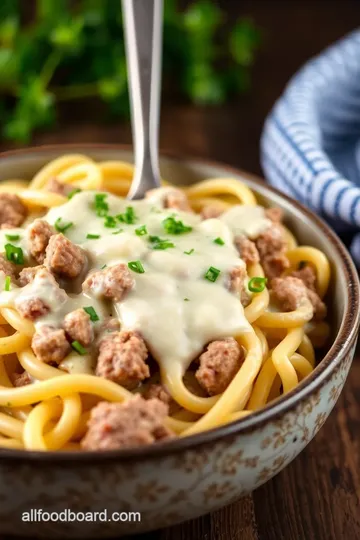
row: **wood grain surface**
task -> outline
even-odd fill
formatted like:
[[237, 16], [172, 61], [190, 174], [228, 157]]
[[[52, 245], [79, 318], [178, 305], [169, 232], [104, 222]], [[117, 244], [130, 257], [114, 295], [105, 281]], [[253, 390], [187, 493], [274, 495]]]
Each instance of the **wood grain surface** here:
[[[176, 527], [139, 536], [137, 540], [360, 540], [360, 351], [358, 350], [346, 387], [336, 407], [320, 432], [295, 461], [276, 477], [248, 497], [212, 514]], [[264, 119], [289, 78], [307, 59], [355, 27], [360, 19], [360, 2], [355, 0], [225, 0], [218, 3], [227, 10], [230, 18], [248, 13], [263, 28], [264, 42], [254, 73], [254, 87], [249, 95], [221, 108], [197, 109], [185, 103], [165, 103], [162, 110], [161, 137], [162, 148], [229, 163], [254, 173], [261, 173], [259, 158], [259, 140]], [[66, 142], [131, 142], [130, 125], [103, 125], [101, 111], [85, 103], [62, 109], [57, 129], [50, 133], [36, 135], [34, 144]], [[10, 145], [1, 143], [0, 150], [10, 149]]]

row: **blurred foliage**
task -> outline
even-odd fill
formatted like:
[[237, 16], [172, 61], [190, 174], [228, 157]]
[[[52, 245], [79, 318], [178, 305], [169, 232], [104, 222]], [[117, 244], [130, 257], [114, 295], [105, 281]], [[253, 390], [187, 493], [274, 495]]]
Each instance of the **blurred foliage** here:
[[[26, 24], [22, 21], [21, 0], [0, 0], [0, 108], [2, 136], [12, 140], [25, 143], [29, 141], [34, 130], [52, 125], [56, 119], [56, 105], [61, 101], [97, 97], [106, 103], [112, 116], [129, 116], [129, 106], [121, 15], [120, 0], [35, 0], [36, 11], [31, 17], [31, 23]], [[202, 105], [215, 105], [223, 103], [232, 95], [248, 90], [250, 81], [249, 71], [260, 43], [260, 33], [250, 19], [241, 19], [233, 23], [231, 30], [225, 30], [227, 23], [225, 15], [214, 2], [207, 0], [194, 0], [185, 11], [179, 12], [176, 0], [165, 0], [164, 27], [163, 79], [167, 87], [181, 91], [191, 102]]]

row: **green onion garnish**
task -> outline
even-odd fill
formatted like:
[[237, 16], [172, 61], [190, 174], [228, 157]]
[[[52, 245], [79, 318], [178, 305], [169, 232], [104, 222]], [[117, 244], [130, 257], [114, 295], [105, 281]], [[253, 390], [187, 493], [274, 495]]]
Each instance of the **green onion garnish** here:
[[107, 264], [104, 264], [101, 268], [101, 270], [106, 268], [107, 266]]
[[184, 298], [184, 301], [189, 301], [189, 298]]
[[264, 291], [267, 282], [267, 278], [258, 276], [251, 278], [248, 283], [248, 288], [251, 292], [258, 293]]
[[211, 266], [209, 268], [204, 276], [205, 278], [206, 279], [212, 282], [215, 282], [217, 279], [220, 273], [220, 270], [216, 268]]
[[88, 239], [99, 239], [100, 237], [100, 235], [98, 234], [94, 234], [88, 233], [86, 237]]
[[61, 223], [62, 218], [60, 217], [56, 220], [55, 224], [55, 228], [58, 232], [63, 233], [65, 232], [73, 226], [73, 222], [63, 223]]
[[145, 271], [143, 267], [141, 262], [139, 260], [137, 261], [132, 261], [128, 263], [128, 267], [133, 271], [140, 274], [144, 273]]
[[223, 246], [225, 243], [223, 239], [219, 237], [215, 239], [214, 240], [213, 242], [219, 245]]
[[20, 235], [17, 235], [5, 234], [6, 239], [9, 241], [18, 241], [20, 239]]
[[173, 243], [167, 240], [163, 240], [162, 242], [156, 243], [153, 244], [152, 249], [157, 250], [165, 250], [170, 248], [174, 248], [175, 246]]
[[189, 255], [190, 255], [195, 251], [193, 247], [192, 249], [188, 251], [184, 251], [184, 254]]
[[120, 221], [120, 222], [130, 224], [134, 224], [137, 218], [133, 207], [129, 206], [129, 208], [128, 206], [123, 214], [120, 214], [115, 217]]
[[110, 228], [115, 228], [116, 226], [116, 219], [114, 217], [110, 216], [106, 216], [105, 218], [104, 225], [105, 227]]
[[9, 291], [10, 291], [11, 282], [11, 278], [10, 276], [6, 276], [5, 280], [4, 289], [4, 290], [8, 292]]
[[147, 234], [147, 229], [146, 225], [142, 225], [142, 226], [136, 229], [135, 230], [136, 235], [139, 236], [143, 236]]
[[172, 242], [166, 239], [161, 239], [160, 237], [156, 236], [149, 236], [149, 241], [153, 244], [152, 249], [157, 250], [165, 250], [169, 248], [174, 248], [175, 246]]
[[160, 242], [162, 241], [160, 237], [158, 236], [151, 236], [153, 235], [149, 236], [149, 241], [153, 243], [155, 242], [158, 243], [156, 242]]
[[116, 235], [121, 233], [122, 231], [123, 233], [123, 229], [118, 229], [118, 230], [111, 233], [114, 235]]
[[94, 202], [94, 206], [96, 213], [99, 217], [104, 217], [107, 215], [109, 208], [108, 203], [104, 200], [107, 198], [107, 194], [102, 194], [100, 193], [95, 195]]
[[87, 352], [87, 350], [77, 341], [73, 341], [71, 344], [72, 348], [79, 354], [81, 355], [85, 355]]
[[99, 321], [99, 317], [96, 312], [94, 308], [91, 306], [87, 307], [85, 307], [83, 308], [86, 313], [90, 316], [90, 320], [93, 322]]
[[69, 200], [73, 198], [72, 197], [78, 193], [82, 192], [80, 188], [77, 188], [73, 190], [68, 194], [68, 198]]
[[5, 244], [5, 251], [7, 260], [16, 264], [21, 265], [24, 263], [24, 257], [23, 250], [19, 247], [17, 247], [11, 244]]
[[178, 220], [178, 221], [173, 217], [169, 217], [162, 221], [163, 226], [165, 230], [168, 234], [177, 234], [175, 235], [187, 233], [192, 231], [192, 227], [184, 225], [182, 221]]

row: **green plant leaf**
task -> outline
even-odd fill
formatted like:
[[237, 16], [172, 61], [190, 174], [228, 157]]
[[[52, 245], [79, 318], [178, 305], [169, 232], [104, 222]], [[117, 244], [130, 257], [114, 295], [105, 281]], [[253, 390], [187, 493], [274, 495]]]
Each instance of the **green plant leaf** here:
[[17, 17], [12, 16], [3, 20], [0, 24], [0, 45], [4, 47], [12, 47], [15, 39], [17, 35], [19, 27], [19, 22]]
[[[24, 142], [30, 141], [33, 131], [51, 125], [55, 119], [57, 101], [78, 100], [89, 98], [96, 98], [106, 104], [109, 119], [129, 117], [129, 99], [127, 85], [123, 30], [122, 29], [121, 0], [35, 0], [36, 12], [31, 24], [21, 25], [23, 3], [16, 0], [0, 0], [0, 110], [4, 136], [13, 140]], [[250, 19], [239, 20], [231, 30], [224, 28], [225, 16], [219, 7], [221, 3], [208, 0], [192, 0], [184, 11], [178, 11], [178, 0], [164, 0], [164, 27], [163, 82], [166, 93], [182, 92], [191, 102], [201, 105], [217, 105], [223, 103], [233, 94], [239, 94], [250, 89], [250, 69], [260, 44], [260, 31]]]
[[53, 30], [50, 34], [50, 42], [56, 47], [63, 51], [70, 53], [78, 53], [81, 48], [83, 44], [83, 38], [82, 34], [84, 26], [84, 22], [83, 18], [78, 18], [66, 23], [61, 23], [53, 29]]
[[50, 125], [54, 121], [53, 95], [44, 89], [40, 79], [33, 79], [28, 81], [28, 85], [21, 88], [15, 109], [10, 120], [5, 126], [4, 132], [5, 136], [13, 140], [24, 142], [28, 142], [31, 134], [34, 129]]
[[17, 70], [18, 69], [17, 60], [12, 49], [6, 48], [5, 47], [0, 49], [0, 85], [4, 87], [14, 84], [16, 80]]
[[1, 0], [0, 5], [0, 20], [4, 20], [8, 17], [14, 16], [17, 17], [19, 13], [19, 0]]
[[243, 66], [249, 66], [254, 62], [255, 54], [260, 45], [261, 37], [259, 29], [256, 27], [251, 19], [244, 19], [239, 20], [231, 32], [229, 38], [229, 45], [232, 58], [239, 64]]
[[226, 96], [226, 87], [224, 79], [207, 63], [200, 64], [189, 65], [185, 78], [185, 90], [187, 94], [194, 103], [200, 105], [212, 105], [224, 103]]
[[50, 22], [55, 21], [56, 23], [67, 14], [69, 13], [69, 0], [36, 0], [36, 13], [39, 20]]
[[198, 36], [213, 34], [221, 24], [223, 17], [221, 10], [214, 3], [209, 0], [199, 0], [192, 3], [184, 14], [183, 20], [185, 28], [190, 32]]

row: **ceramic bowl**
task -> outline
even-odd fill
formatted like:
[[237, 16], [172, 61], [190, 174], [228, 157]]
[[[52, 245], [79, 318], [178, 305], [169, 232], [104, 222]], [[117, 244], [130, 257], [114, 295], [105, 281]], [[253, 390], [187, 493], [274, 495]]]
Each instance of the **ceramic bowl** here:
[[[353, 358], [359, 326], [359, 282], [352, 260], [340, 241], [324, 222], [302, 206], [247, 174], [216, 163], [164, 156], [161, 162], [162, 175], [176, 184], [190, 183], [205, 178], [231, 176], [243, 181], [256, 193], [261, 202], [278, 206], [284, 210], [287, 223], [301, 243], [314, 245], [326, 253], [332, 265], [332, 281], [328, 300], [332, 319], [332, 346], [311, 375], [294, 390], [263, 409], [237, 422], [191, 437], [155, 445], [149, 448], [104, 452], [46, 454], [39, 452], [0, 450], [0, 534], [61, 538], [68, 537], [88, 537], [105, 538], [146, 531], [171, 525], [210, 512], [247, 494], [274, 476], [301, 452], [322, 426], [335, 404], [345, 382]], [[129, 148], [106, 145], [60, 145], [5, 153], [0, 158], [0, 180], [8, 178], [29, 178], [43, 165], [59, 155], [71, 152], [85, 153], [98, 160], [119, 159], [130, 161], [132, 157]], [[47, 521], [40, 521], [40, 512], [61, 513], [66, 509], [76, 512], [102, 512], [96, 521], [53, 521], [65, 515], [43, 515]], [[141, 521], [134, 515], [129, 522], [117, 513], [112, 520], [112, 512], [141, 512]], [[32, 522], [23, 519], [32, 510]]]

